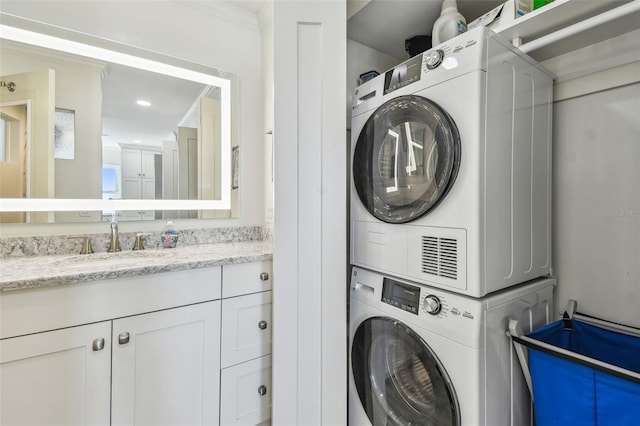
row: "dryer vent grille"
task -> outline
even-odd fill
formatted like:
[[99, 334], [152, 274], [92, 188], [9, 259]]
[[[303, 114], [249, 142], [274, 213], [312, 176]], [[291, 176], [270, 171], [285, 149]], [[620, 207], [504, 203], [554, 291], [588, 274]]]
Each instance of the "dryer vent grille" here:
[[457, 279], [457, 266], [458, 262], [457, 255], [457, 240], [449, 238], [445, 238], [428, 236], [422, 236], [422, 272], [424, 273], [452, 279]]

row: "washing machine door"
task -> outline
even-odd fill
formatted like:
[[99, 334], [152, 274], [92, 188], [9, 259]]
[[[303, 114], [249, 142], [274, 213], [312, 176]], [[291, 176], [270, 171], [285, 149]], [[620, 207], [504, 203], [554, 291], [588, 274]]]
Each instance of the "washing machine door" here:
[[459, 406], [456, 395], [450, 380], [441, 363], [428, 345], [418, 334], [401, 322], [385, 317], [374, 317], [366, 320], [357, 328], [353, 341], [351, 358], [354, 381], [362, 406], [374, 426], [380, 425], [407, 426], [413, 425], [430, 426], [456, 426], [460, 424]]
[[446, 197], [456, 178], [461, 158], [460, 138], [456, 124], [446, 111], [434, 102], [421, 96], [409, 95], [391, 99], [379, 107], [366, 122], [358, 137], [354, 151], [352, 169], [355, 188], [359, 198], [370, 214], [382, 221], [390, 223], [404, 223], [412, 221], [426, 214], [437, 206]]

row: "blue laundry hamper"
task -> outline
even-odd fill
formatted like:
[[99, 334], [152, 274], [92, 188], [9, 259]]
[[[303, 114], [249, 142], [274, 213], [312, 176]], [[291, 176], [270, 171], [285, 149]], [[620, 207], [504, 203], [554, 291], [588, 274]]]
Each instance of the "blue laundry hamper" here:
[[509, 331], [534, 401], [534, 411], [537, 426], [557, 425], [610, 426], [640, 425], [640, 330], [580, 314], [575, 312], [576, 301], [569, 301], [569, 307], [562, 320], [544, 326], [525, 335], [517, 321], [511, 319]]

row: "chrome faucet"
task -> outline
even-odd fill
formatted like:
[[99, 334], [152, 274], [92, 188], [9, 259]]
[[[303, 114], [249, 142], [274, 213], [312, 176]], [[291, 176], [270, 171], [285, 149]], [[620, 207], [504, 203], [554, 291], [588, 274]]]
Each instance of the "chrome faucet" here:
[[117, 222], [114, 216], [114, 220], [111, 221], [110, 227], [111, 231], [108, 252], [117, 252], [121, 251], [118, 234], [118, 226]]

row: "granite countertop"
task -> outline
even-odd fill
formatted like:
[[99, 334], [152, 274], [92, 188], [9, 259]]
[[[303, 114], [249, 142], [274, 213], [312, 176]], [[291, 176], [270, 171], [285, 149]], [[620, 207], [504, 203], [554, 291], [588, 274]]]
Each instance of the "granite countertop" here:
[[185, 245], [170, 249], [148, 249], [140, 251], [125, 250], [115, 253], [102, 252], [84, 255], [60, 255], [8, 258], [0, 259], [0, 291], [27, 289], [100, 280], [128, 277], [157, 273], [267, 260], [272, 260], [272, 241], [245, 241], [229, 243]]

